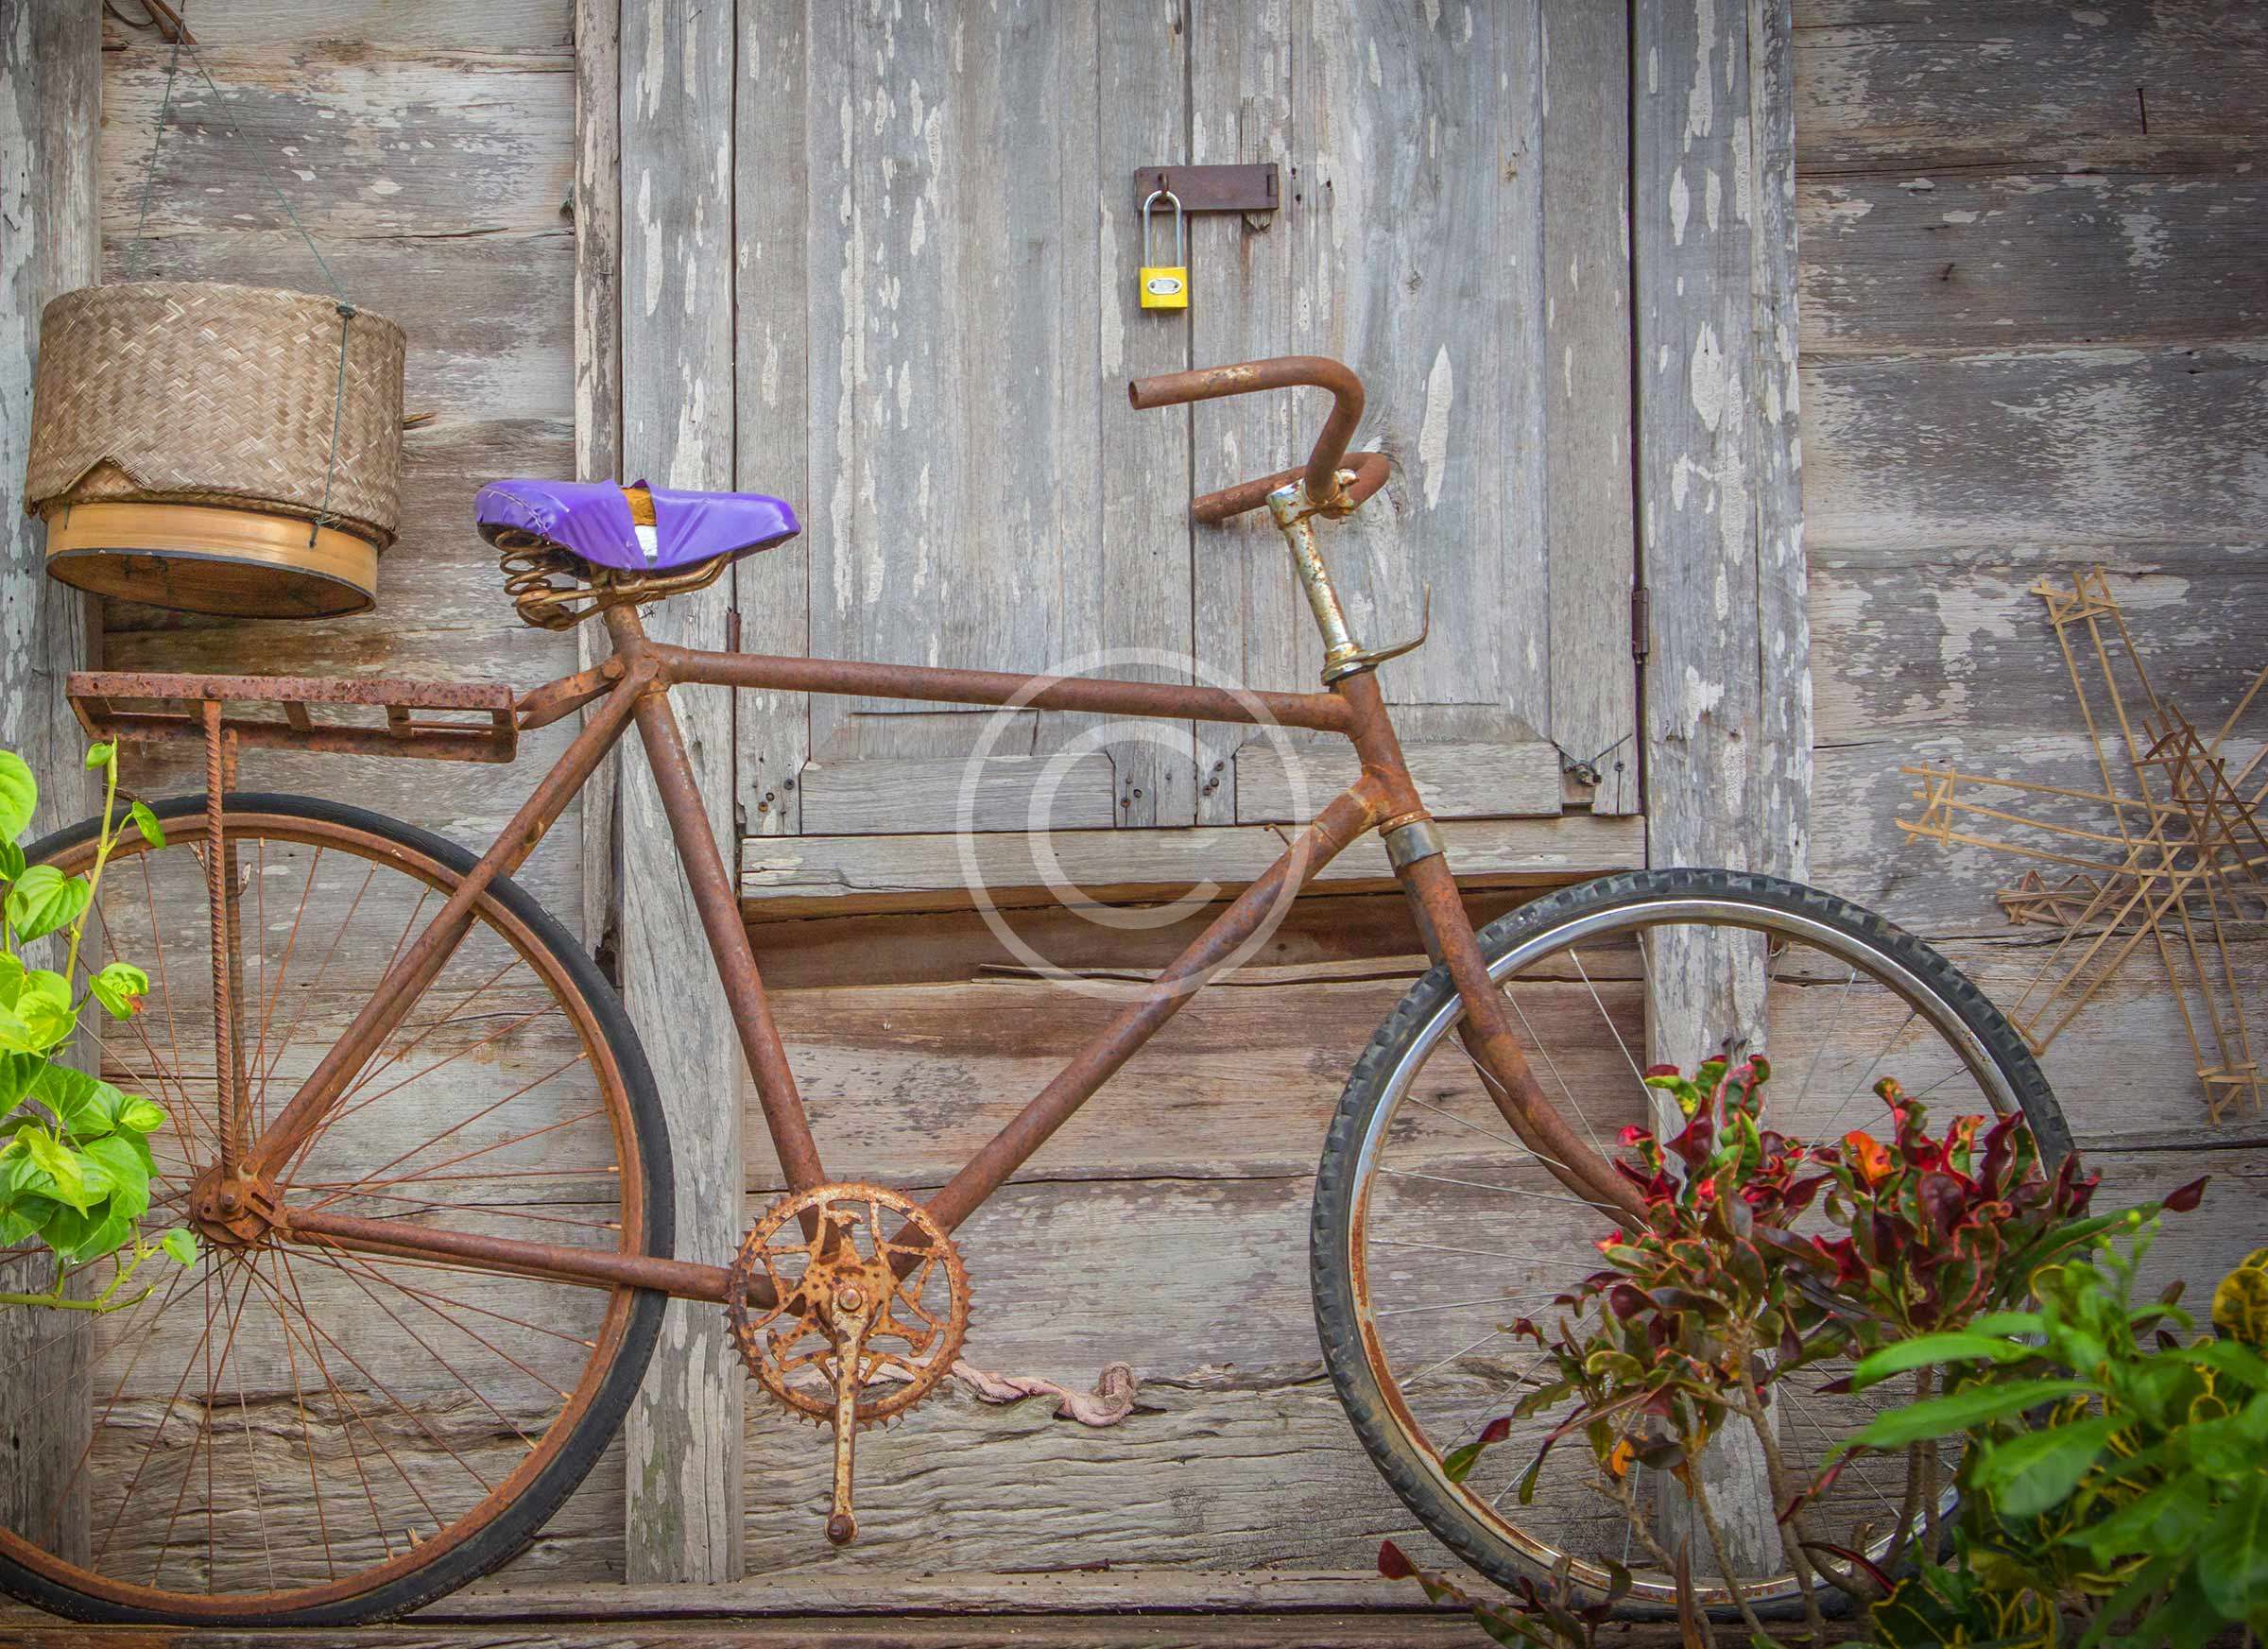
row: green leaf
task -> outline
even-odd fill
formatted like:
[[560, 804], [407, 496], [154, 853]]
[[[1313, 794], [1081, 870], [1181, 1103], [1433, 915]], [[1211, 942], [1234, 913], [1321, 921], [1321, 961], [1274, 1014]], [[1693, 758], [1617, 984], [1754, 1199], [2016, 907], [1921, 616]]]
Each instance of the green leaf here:
[[2228, 1621], [2244, 1621], [2268, 1608], [2268, 1476], [2255, 1475], [2233, 1496], [2224, 1503], [2195, 1548], [2196, 1579], [2207, 1600]]
[[2031, 1335], [2044, 1333], [2046, 1320], [2036, 1313], [2009, 1311], [1980, 1315], [1966, 1326], [1968, 1332], [2003, 1336]]
[[114, 1086], [71, 1067], [48, 1062], [38, 1074], [30, 1088], [31, 1096], [54, 1113], [72, 1136], [82, 1143], [111, 1133], [124, 1095]]
[[116, 1112], [116, 1127], [140, 1135], [147, 1135], [165, 1125], [169, 1118], [165, 1110], [144, 1096], [124, 1097]]
[[67, 1263], [79, 1263], [105, 1256], [117, 1250], [132, 1236], [134, 1220], [105, 1207], [81, 1213], [67, 1208], [58, 1210], [43, 1235]]
[[50, 865], [30, 866], [10, 888], [6, 902], [7, 915], [23, 939], [33, 939], [60, 930], [77, 919], [87, 907], [92, 890], [83, 878], [66, 876]]
[[47, 1061], [40, 1055], [24, 1052], [0, 1053], [0, 1116], [5, 1116], [30, 1093], [36, 1080], [47, 1067]]
[[1862, 1390], [1893, 1375], [1925, 1366], [1984, 1360], [2001, 1364], [2020, 1361], [2037, 1354], [2035, 1348], [1983, 1332], [1971, 1331], [1929, 1334], [1893, 1344], [1865, 1357], [1851, 1373], [1851, 1390]]
[[89, 747], [84, 759], [85, 770], [93, 771], [104, 768], [114, 759], [115, 746], [108, 743], [96, 743]]
[[133, 1142], [124, 1138], [113, 1136], [94, 1142], [84, 1148], [84, 1157], [98, 1164], [111, 1177], [110, 1205], [112, 1211], [136, 1220], [149, 1208], [148, 1168]]
[[2044, 1428], [1982, 1448], [1970, 1480], [1992, 1496], [1995, 1508], [2005, 1518], [2030, 1518], [2045, 1512], [2067, 1499], [2113, 1436], [2126, 1422], [2121, 1417], [2104, 1416], [2066, 1425]]
[[2086, 1549], [2099, 1565], [2107, 1565], [2140, 1551], [2186, 1551], [2209, 1518], [2211, 1510], [2209, 1486], [2192, 1477], [2181, 1476], [2163, 1484], [2099, 1521], [2062, 1537], [2061, 1543]]
[[122, 1020], [131, 1018], [149, 990], [150, 982], [146, 972], [137, 967], [122, 962], [112, 962], [103, 968], [90, 982], [90, 987], [96, 999], [112, 1017]]
[[194, 1234], [186, 1228], [176, 1228], [167, 1231], [161, 1240], [161, 1245], [166, 1254], [184, 1266], [194, 1264], [198, 1256], [198, 1243]]
[[129, 816], [145, 842], [153, 849], [165, 846], [165, 836], [155, 813], [146, 802], [137, 799], [130, 802]]
[[35, 811], [39, 793], [36, 781], [28, 765], [15, 752], [0, 750], [0, 836], [11, 842], [28, 828]]
[[14, 1246], [40, 1233], [55, 1213], [58, 1205], [46, 1197], [20, 1194], [0, 1208], [0, 1245]]
[[2260, 1391], [2268, 1391], [2268, 1362], [2250, 1348], [2233, 1341], [2208, 1341], [2186, 1348], [2188, 1358]]
[[0, 1048], [10, 1052], [43, 1054], [68, 1039], [77, 1024], [68, 984], [60, 975], [42, 969], [24, 975], [9, 1009], [0, 1021]]
[[23, 849], [12, 841], [0, 839], [0, 881], [13, 882], [24, 874], [26, 865], [26, 859]]
[[56, 1198], [82, 1211], [88, 1207], [87, 1178], [78, 1157], [58, 1142], [46, 1129], [33, 1123], [18, 1128], [13, 1140], [23, 1148], [30, 1162], [52, 1180]]
[[2092, 1383], [2071, 1379], [2051, 1379], [1982, 1385], [1884, 1412], [1835, 1451], [1839, 1454], [1853, 1446], [1893, 1449], [1967, 1430], [1970, 1427], [2016, 1416], [2056, 1398], [2094, 1392]]

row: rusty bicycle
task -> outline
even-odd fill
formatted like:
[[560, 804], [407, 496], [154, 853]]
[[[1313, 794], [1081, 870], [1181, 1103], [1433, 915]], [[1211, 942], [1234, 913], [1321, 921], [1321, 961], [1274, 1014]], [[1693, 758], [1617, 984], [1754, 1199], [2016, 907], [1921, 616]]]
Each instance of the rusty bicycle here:
[[[1597, 1593], [1627, 1564], [1634, 1606], [1669, 1607], [1675, 1577], [1630, 1557], [1628, 1527], [1560, 1452], [1518, 1499], [1550, 1417], [1460, 1469], [1451, 1458], [1517, 1399], [1533, 1367], [1506, 1329], [1596, 1266], [1595, 1238], [1643, 1211], [1608, 1159], [1618, 1130], [1651, 1117], [1642, 1067], [1767, 1041], [1785, 1077], [1778, 1126], [1830, 1135], [1886, 1067], [1931, 1104], [2027, 1115], [2051, 1158], [2069, 1147], [2053, 1100], [2020, 1038], [1945, 958], [1881, 919], [1820, 891], [1731, 868], [1640, 870], [1550, 893], [1478, 929], [1398, 742], [1378, 673], [1401, 649], [1363, 646], [1333, 589], [1320, 531], [1381, 491], [1387, 460], [1349, 449], [1364, 406], [1361, 382], [1338, 362], [1297, 356], [1137, 381], [1137, 410], [1307, 386], [1332, 398], [1330, 417], [1303, 465], [1196, 499], [1199, 522], [1269, 511], [1324, 643], [1319, 689], [1286, 693], [696, 650], [649, 639], [640, 610], [795, 536], [793, 511], [765, 496], [515, 480], [483, 490], [479, 514], [522, 616], [547, 628], [601, 621], [612, 645], [602, 663], [532, 690], [237, 677], [78, 676], [71, 693], [92, 735], [201, 747], [207, 790], [156, 805], [164, 841], [128, 838], [111, 861], [81, 968], [135, 957], [154, 980], [141, 1013], [99, 1030], [103, 1074], [161, 1103], [151, 1216], [193, 1228], [200, 1257], [115, 1313], [70, 1314], [0, 1306], [0, 1379], [39, 1395], [0, 1496], [0, 1587], [57, 1613], [106, 1621], [336, 1623], [401, 1614], [491, 1571], [532, 1540], [623, 1423], [671, 1298], [723, 1312], [762, 1400], [833, 1428], [827, 1536], [853, 1538], [855, 1439], [936, 1391], [963, 1342], [970, 1283], [955, 1231], [1335, 854], [1377, 832], [1430, 962], [1349, 1074], [1315, 1178], [1310, 1260], [1321, 1351], [1354, 1432], [1409, 1513], [1453, 1553], [1496, 1580], [1555, 1572]], [[823, 1161], [672, 706], [679, 688], [866, 696], [1308, 730], [1350, 740], [1362, 772], [956, 1174], [925, 1190], [835, 1178]], [[716, 967], [786, 1189], [722, 1265], [675, 1256], [670, 1142], [640, 1038], [591, 955], [512, 878], [611, 749], [634, 729]], [[521, 735], [580, 715], [580, 728], [484, 853], [344, 803], [232, 789], [235, 753], [268, 747], [508, 761]], [[1904, 1534], [1917, 1511], [1864, 1461], [1837, 1481], [1842, 1529], [1876, 1548]], [[1811, 1463], [1891, 1389], [1790, 1399], [1785, 1446]], [[94, 852], [92, 824], [39, 842], [31, 860], [77, 872]], [[1742, 1584], [1763, 1606], [1794, 1594], [1768, 1556]], [[1726, 1603], [1725, 1576], [1695, 1573], [1701, 1602]]]

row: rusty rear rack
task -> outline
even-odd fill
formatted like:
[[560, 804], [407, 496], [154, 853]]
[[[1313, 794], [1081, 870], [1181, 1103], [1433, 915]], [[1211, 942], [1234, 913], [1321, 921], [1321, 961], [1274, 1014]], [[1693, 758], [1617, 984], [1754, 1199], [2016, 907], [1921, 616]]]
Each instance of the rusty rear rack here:
[[232, 746], [502, 764], [514, 759], [518, 732], [513, 692], [504, 685], [364, 679], [121, 672], [77, 672], [68, 677], [67, 695], [82, 727], [94, 740], [204, 743], [210, 734], [212, 709], [218, 707], [220, 728]]

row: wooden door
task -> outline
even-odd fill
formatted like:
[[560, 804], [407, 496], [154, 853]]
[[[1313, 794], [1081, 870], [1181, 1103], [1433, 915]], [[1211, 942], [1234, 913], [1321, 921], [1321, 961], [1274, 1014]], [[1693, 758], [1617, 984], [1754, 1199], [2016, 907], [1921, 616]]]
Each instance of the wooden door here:
[[[1299, 352], [1347, 359], [1370, 388], [1360, 441], [1395, 458], [1393, 485], [1325, 542], [1360, 637], [1373, 646], [1415, 635], [1432, 590], [1430, 643], [1383, 672], [1420, 783], [1445, 819], [1636, 814], [1625, 14], [1593, 0], [1516, 0], [1483, 8], [1297, 0], [1264, 26], [1238, 9], [1157, 5], [772, 3], [743, 9], [736, 177], [739, 484], [791, 495], [805, 511], [803, 547], [745, 564], [736, 595], [744, 647], [918, 663], [1313, 687], [1321, 651], [1271, 527], [1193, 528], [1190, 492], [1281, 467], [1304, 452], [1324, 412], [1315, 393], [1135, 414], [1124, 381], [1147, 372]], [[1280, 824], [1301, 810], [1282, 744], [1241, 730], [1175, 727], [1143, 738], [1063, 716], [747, 694], [738, 713], [742, 819], [751, 843], [750, 894], [923, 883], [923, 846], [874, 836], [934, 838], [937, 885], [958, 884], [954, 830], [1025, 831], [1033, 779], [1048, 779], [1050, 830], [1187, 832], [1190, 858], [1219, 852], [1221, 831]], [[1190, 311], [1139, 309], [1138, 165], [1273, 161], [1284, 203], [1272, 216], [1189, 219]], [[1354, 773], [1349, 752], [1295, 749], [1310, 811]]]

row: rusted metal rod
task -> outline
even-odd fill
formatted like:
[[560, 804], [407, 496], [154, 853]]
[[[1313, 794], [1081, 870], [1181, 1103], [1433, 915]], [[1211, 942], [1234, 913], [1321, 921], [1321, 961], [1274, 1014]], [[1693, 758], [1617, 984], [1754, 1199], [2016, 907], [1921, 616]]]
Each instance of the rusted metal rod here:
[[[285, 1209], [279, 1224], [285, 1239], [406, 1259], [462, 1260], [482, 1270], [604, 1288], [627, 1285], [660, 1290], [680, 1298], [720, 1303], [728, 1298], [730, 1274], [727, 1267], [593, 1248], [536, 1243], [339, 1213], [324, 1209], [303, 1211]], [[767, 1281], [752, 1278], [746, 1297], [761, 1310], [778, 1303]]]
[[1491, 977], [1445, 859], [1436, 853], [1401, 868], [1408, 895], [1420, 911], [1429, 947], [1449, 971], [1467, 1010], [1460, 1035], [1486, 1079], [1483, 1086], [1509, 1127], [1552, 1177], [1572, 1192], [1636, 1228], [1648, 1221], [1642, 1200], [1548, 1101], [1510, 1025], [1505, 1002]]
[[[1201, 495], [1193, 502], [1192, 518], [1201, 524], [1215, 524], [1263, 507], [1270, 493], [1286, 484], [1303, 479], [1306, 471], [1297, 467]], [[1354, 508], [1378, 492], [1390, 477], [1390, 464], [1383, 453], [1363, 452], [1347, 455], [1341, 470], [1351, 471], [1353, 478], [1339, 494], [1332, 508], [1342, 510]]]
[[[1322, 387], [1333, 394], [1334, 406], [1301, 472], [1309, 502], [1321, 507], [1337, 504], [1337, 473], [1360, 420], [1366, 400], [1358, 376], [1343, 363], [1321, 356], [1287, 356], [1233, 365], [1194, 369], [1133, 380], [1127, 388], [1132, 406], [1143, 409], [1300, 386]], [[1202, 503], [1243, 494], [1257, 483], [1209, 495]]]
[[[665, 687], [658, 684], [639, 696], [634, 713], [682, 867], [716, 964], [738, 1036], [756, 1085], [766, 1125], [790, 1191], [805, 1191], [826, 1180], [817, 1149], [762, 981], [737, 896], [718, 848]], [[609, 609], [606, 619], [618, 649], [634, 658], [643, 644], [643, 630], [633, 607]]]
[[[1391, 856], [1430, 955], [1447, 967], [1467, 1009], [1461, 1036], [1485, 1077], [1483, 1086], [1513, 1132], [1560, 1184], [1619, 1217], [1644, 1223], [1643, 1205], [1634, 1190], [1573, 1129], [1544, 1094], [1510, 1025], [1505, 1002], [1492, 980], [1445, 856], [1437, 850]], [[1431, 829], [1430, 817], [1410, 774], [1374, 671], [1365, 669], [1333, 683], [1352, 713], [1355, 743], [1366, 778], [1378, 785], [1383, 799], [1381, 824], [1388, 830], [1406, 824]]]
[[288, 1161], [323, 1121], [353, 1077], [399, 1025], [447, 963], [472, 926], [473, 907], [497, 877], [510, 874], [527, 858], [574, 799], [631, 718], [638, 698], [650, 683], [650, 671], [632, 670], [601, 705], [487, 851], [452, 892], [428, 927], [390, 969], [338, 1040], [330, 1047], [289, 1102], [248, 1149], [242, 1171], [249, 1177], [270, 1173]]
[[859, 661], [694, 650], [649, 643], [646, 650], [671, 680], [687, 683], [966, 704], [1017, 705], [1025, 708], [1255, 725], [1266, 723], [1345, 733], [1349, 726], [1346, 705], [1329, 693], [1292, 694], [1082, 678], [1051, 678], [1010, 673], [870, 663]]
[[[1104, 1028], [924, 1206], [947, 1231], [956, 1228], [1026, 1160], [1195, 993], [1186, 982], [1220, 965], [1273, 915], [1289, 881], [1302, 887], [1377, 818], [1375, 795], [1365, 780], [1334, 799], [1271, 867], [1253, 883], [1151, 984]], [[898, 1240], [919, 1241], [910, 1228]]]
[[228, 733], [223, 727], [221, 704], [209, 700], [200, 707], [206, 745], [206, 864], [211, 937], [211, 956], [220, 1173], [225, 1180], [234, 1175], [245, 1149], [244, 1079], [237, 1005], [240, 946], [236, 857], [225, 835], [225, 795], [230, 788]]

